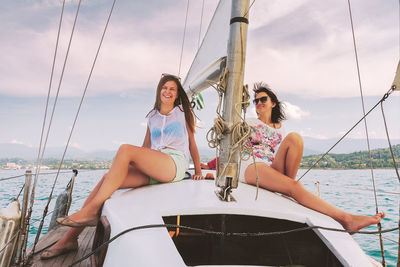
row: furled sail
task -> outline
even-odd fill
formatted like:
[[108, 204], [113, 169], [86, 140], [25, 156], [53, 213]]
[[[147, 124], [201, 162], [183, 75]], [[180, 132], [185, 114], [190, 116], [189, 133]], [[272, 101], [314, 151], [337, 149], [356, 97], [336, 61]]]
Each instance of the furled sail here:
[[229, 37], [229, 25], [231, 13], [232, 0], [220, 0], [206, 33], [188, 72], [183, 83], [183, 87], [189, 96], [196, 94], [210, 86], [210, 82], [217, 82], [226, 64], [227, 48], [227, 44]]

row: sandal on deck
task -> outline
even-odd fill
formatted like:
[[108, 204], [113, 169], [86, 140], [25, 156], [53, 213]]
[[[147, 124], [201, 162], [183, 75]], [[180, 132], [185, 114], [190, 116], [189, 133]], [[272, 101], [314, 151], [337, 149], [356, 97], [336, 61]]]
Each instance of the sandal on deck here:
[[45, 260], [50, 259], [56, 257], [60, 255], [66, 254], [72, 251], [78, 250], [78, 243], [76, 240], [71, 246], [59, 249], [47, 249], [42, 252], [40, 256], [41, 261], [42, 260]]
[[97, 217], [91, 220], [84, 222], [76, 222], [69, 218], [69, 216], [65, 216], [61, 217], [56, 219], [56, 220], [59, 224], [67, 226], [76, 228], [90, 226], [96, 226], [98, 222], [98, 218]]

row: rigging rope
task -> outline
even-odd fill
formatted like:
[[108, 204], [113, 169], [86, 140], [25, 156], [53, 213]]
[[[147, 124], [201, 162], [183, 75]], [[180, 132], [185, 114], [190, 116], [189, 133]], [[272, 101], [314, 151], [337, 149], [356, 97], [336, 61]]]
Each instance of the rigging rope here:
[[[316, 229], [338, 232], [343, 232], [351, 234], [359, 233], [360, 234], [377, 234], [377, 231], [351, 231], [342, 229], [332, 228], [320, 226], [308, 226], [289, 230], [273, 232], [256, 232], [252, 233], [246, 232], [223, 232], [204, 229], [200, 228], [181, 225], [169, 224], [152, 224], [150, 225], [146, 225], [134, 227], [125, 230], [119, 233], [113, 237], [109, 240], [100, 245], [89, 253], [69, 265], [72, 266], [77, 264], [88, 258], [100, 250], [105, 246], [109, 244], [121, 236], [129, 232], [138, 230], [156, 228], [165, 228], [163, 227], [178, 228], [198, 232], [205, 234], [209, 234], [223, 236], [248, 237], [273, 236], [278, 235], [283, 235], [298, 232]], [[395, 231], [399, 229], [398, 227], [380, 231], [384, 233]]]
[[[79, 3], [74, 21], [73, 27], [70, 38], [61, 74], [57, 91], [56, 96], [54, 102], [52, 111], [44, 144], [42, 149], [43, 135], [47, 117], [48, 104], [49, 100], [56, 59], [58, 49], [59, 37], [61, 29], [62, 22], [65, 4], [65, 0], [63, 2], [62, 8], [58, 30], [55, 50], [53, 60], [51, 75], [50, 79], [45, 111], [43, 123], [38, 154], [37, 161], [37, 165], [36, 169], [34, 182], [32, 188], [30, 200], [30, 206], [27, 215], [25, 219], [27, 223], [26, 224], [26, 230], [24, 228], [23, 231], [29, 230], [29, 221], [31, 217], [33, 209], [34, 202], [35, 190], [37, 183], [40, 171], [41, 164], [43, 159], [46, 146], [55, 110], [56, 105], [58, 98], [59, 92], [65, 69], [66, 64], [68, 57], [73, 35], [77, 18], [79, 12], [80, 2]], [[21, 255], [23, 258], [25, 254], [26, 247], [23, 247]], [[39, 158], [40, 152], [41, 154], [40, 161]], [[26, 241], [23, 242], [26, 244]], [[27, 236], [24, 238], [28, 238]]]
[[[18, 230], [13, 236], [0, 250], [0, 254], [1, 256], [1, 252], [12, 242], [15, 237], [19, 234], [20, 230]], [[41, 219], [33, 219], [32, 217], [31, 221], [33, 221], [30, 225], [32, 226], [41, 221]], [[53, 210], [48, 213], [47, 213], [46, 217], [50, 215], [54, 212], [62, 208], [63, 207], [60, 207]], [[86, 199], [86, 195], [85, 197], [83, 197], [75, 199], [75, 201], [80, 201], [78, 200]], [[23, 185], [19, 194], [21, 193], [25, 185]], [[50, 246], [54, 244], [53, 242]], [[43, 250], [42, 248], [41, 252]], [[18, 194], [18, 196], [17, 199], [19, 196]]]
[[[73, 37], [75, 30], [76, 23], [78, 16], [80, 8], [81, 2], [83, 0], [80, 0], [78, 4], [76, 13], [71, 33], [67, 50], [65, 57], [57, 90], [56, 96], [54, 102], [52, 111], [44, 144], [40, 161], [38, 166], [37, 167], [36, 175], [34, 180], [34, 184], [32, 188], [31, 199], [30, 206], [27, 218], [28, 224], [29, 226], [29, 221], [32, 213], [34, 201], [35, 190], [38, 177], [38, 176], [40, 172], [40, 166], [43, 158], [51, 127], [54, 115], [57, 102], [64, 74], [67, 61]], [[33, 249], [34, 251], [35, 247], [35, 246], [38, 240], [36, 240], [35, 241]], [[44, 212], [44, 213], [47, 212], [47, 207], [46, 205]], [[38, 230], [39, 236], [41, 231], [41, 227], [39, 227], [40, 232]], [[50, 196], [49, 200], [50, 202], [51, 198]], [[37, 235], [36, 239], [38, 239], [38, 235]]]
[[[399, 50], [399, 63], [400, 61], [400, 0], [398, 2], [398, 9], [399, 13], [398, 22], [399, 22], [398, 26], [399, 44], [398, 42]], [[398, 246], [397, 261], [397, 266], [400, 266], [400, 246]], [[400, 182], [400, 179], [395, 160], [394, 163], [399, 182]], [[399, 202], [399, 216], [398, 225], [400, 228], [400, 199]], [[394, 82], [393, 87], [392, 85], [393, 90], [396, 89], [396, 83], [397, 85], [398, 87], [398, 83], [397, 83]], [[400, 233], [399, 231], [398, 239], [398, 243], [400, 243]], [[387, 127], [385, 127], [386, 131], [387, 136], [388, 136]], [[398, 71], [397, 70], [396, 76], [397, 76], [398, 75]], [[389, 137], [388, 139], [389, 143], [390, 143]], [[383, 106], [382, 108], [382, 113], [383, 111]], [[386, 126], [386, 120], [385, 122], [385, 126]], [[391, 152], [393, 155], [392, 151]], [[395, 78], [396, 81], [396, 77]]]
[[[2, 178], [0, 178], [0, 182], [3, 181], [12, 179], [16, 178], [25, 177], [25, 174], [21, 175], [13, 176]], [[40, 173], [40, 175], [44, 175], [55, 174], [58, 172], [54, 172], [50, 173]], [[90, 170], [80, 171], [81, 172], [96, 171], [93, 169]], [[66, 171], [64, 172], [59, 172], [62, 173], [70, 173], [70, 171]], [[31, 174], [34, 176], [36, 176], [36, 174]]]
[[76, 113], [72, 128], [71, 129], [67, 143], [59, 166], [58, 172], [54, 181], [52, 189], [48, 199], [48, 201], [43, 213], [42, 219], [39, 227], [37, 233], [32, 251], [34, 251], [39, 238], [44, 221], [51, 199], [57, 179], [69, 144], [72, 136], [73, 131], [75, 127], [80, 110], [89, 84], [94, 68], [100, 51], [109, 22], [115, 5], [116, 0], [114, 0], [107, 20], [101, 39], [94, 59], [83, 93], [81, 99], [78, 109]]
[[20, 195], [21, 194], [23, 189], [24, 189], [25, 185], [24, 183], [23, 186], [21, 188], [19, 193], [18, 194], [16, 198], [18, 199]]
[[[355, 57], [357, 72], [359, 88], [362, 105], [362, 109], [364, 117], [363, 122], [364, 120], [365, 134], [366, 132], [367, 145], [369, 153], [369, 160], [371, 172], [373, 187], [375, 191], [376, 189], [375, 182], [372, 164], [372, 156], [370, 146], [370, 145], [367, 122], [365, 115], [365, 107], [363, 94], [363, 90], [361, 80], [360, 68], [359, 66], [358, 55], [355, 36], [353, 21], [351, 7], [350, 0], [347, 0], [348, 4], [351, 27], [352, 32], [353, 42]], [[374, 195], [375, 199], [376, 213], [378, 213], [378, 205], [377, 201], [376, 192]]]
[[385, 130], [387, 138], [390, 151], [393, 163], [393, 165], [395, 169], [398, 180], [400, 183], [400, 177], [394, 153], [392, 147], [388, 131], [386, 120], [386, 118], [383, 107], [383, 103], [381, 101], [381, 109], [382, 115], [384, 122]]
[[10, 239], [0, 250], [0, 256], [1, 254], [8, 246], [9, 244], [10, 246], [11, 242], [13, 242], [13, 241], [18, 235], [20, 231], [20, 229], [17, 230], [17, 231]]
[[178, 73], [178, 77], [180, 77], [181, 66], [182, 62], [183, 52], [185, 39], [187, 23], [188, 14], [189, 8], [189, 4], [190, 0], [187, 0], [187, 6], [185, 20], [183, 36], [181, 49], [179, 65]]
[[399, 242], [389, 238], [385, 237], [382, 238], [385, 239], [394, 243], [399, 244]]
[[248, 14], [250, 10], [255, 2], [255, 0], [252, 1], [252, 2], [245, 13], [244, 13], [243, 17], [247, 17]]
[[[355, 35], [352, 14], [350, 0], [347, 0], [348, 4], [349, 14], [350, 18], [354, 49], [357, 71], [359, 87], [363, 113], [364, 117], [364, 124], [367, 141], [367, 143], [369, 154], [369, 162], [371, 173], [371, 177], [374, 191], [375, 205], [376, 209], [376, 213], [378, 213], [378, 204], [377, 200], [376, 191], [375, 181], [372, 163], [372, 157], [369, 138], [367, 122], [365, 115], [365, 108], [361, 78], [359, 63], [358, 59], [358, 55]], [[382, 265], [385, 266], [385, 259], [383, 243], [382, 236], [383, 235], [379, 234], [380, 245], [381, 249], [382, 261]], [[379, 221], [378, 225], [378, 229], [381, 230], [381, 224]]]
[[55, 48], [52, 65], [50, 78], [49, 83], [47, 96], [45, 109], [43, 121], [42, 125], [41, 134], [39, 145], [39, 149], [36, 162], [36, 169], [34, 183], [33, 188], [35, 188], [37, 183], [38, 175], [40, 171], [39, 168], [40, 168], [43, 156], [43, 154], [41, 159], [40, 157], [40, 153], [41, 155], [43, 136], [45, 127], [47, 119], [48, 108], [51, 90], [54, 72], [57, 55], [59, 40], [63, 18], [65, 4], [65, 0], [64, 0], [62, 6], [62, 8], [60, 18], [57, 35]]
[[318, 160], [314, 162], [312, 166], [307, 169], [307, 171], [296, 181], [299, 181], [312, 169], [325, 157], [328, 153], [342, 141], [355, 127], [367, 116], [381, 103], [386, 100], [393, 91], [393, 88], [390, 88], [387, 93], [385, 93], [383, 97], [358, 121], [344, 134], [341, 138], [324, 153]]
[[0, 181], [4, 181], [17, 178], [23, 177], [26, 175], [24, 174], [22, 175], [13, 176], [2, 178], [0, 178]]

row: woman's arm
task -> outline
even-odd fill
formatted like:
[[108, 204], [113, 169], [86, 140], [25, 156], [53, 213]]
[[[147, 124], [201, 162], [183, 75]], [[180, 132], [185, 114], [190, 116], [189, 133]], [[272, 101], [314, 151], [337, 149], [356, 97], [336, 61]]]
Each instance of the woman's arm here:
[[195, 173], [191, 178], [196, 180], [203, 179], [200, 163], [200, 159], [198, 150], [193, 133], [187, 125], [186, 126], [189, 137], [189, 148], [190, 152], [194, 165], [195, 169]]
[[147, 125], [147, 129], [145, 137], [143, 142], [142, 147], [151, 148], [151, 144], [150, 131], [148, 126]]

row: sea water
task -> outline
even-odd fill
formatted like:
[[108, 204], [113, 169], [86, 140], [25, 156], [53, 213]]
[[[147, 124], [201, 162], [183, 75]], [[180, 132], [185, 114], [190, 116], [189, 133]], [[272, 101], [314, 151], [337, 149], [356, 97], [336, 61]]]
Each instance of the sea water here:
[[[379, 211], [386, 211], [386, 216], [382, 222], [382, 229], [394, 228], [398, 226], [399, 214], [399, 183], [394, 169], [378, 169], [373, 171], [375, 179], [376, 199], [374, 194], [371, 170], [312, 170], [301, 179], [306, 188], [317, 195], [319, 185], [321, 198], [343, 210], [352, 213], [363, 215], [370, 215], [375, 214], [377, 201]], [[54, 170], [43, 171], [38, 181], [35, 195], [35, 199], [30, 228], [28, 246], [34, 241], [43, 213], [43, 209], [47, 204], [49, 194], [53, 185], [56, 175]], [[107, 170], [97, 170], [91, 171], [81, 170], [76, 179], [73, 194], [73, 202], [71, 206], [70, 213], [79, 209], [92, 189]], [[0, 208], [4, 208], [10, 201], [18, 195], [24, 183], [24, 177], [1, 181], [2, 178], [24, 174], [25, 170], [0, 170]], [[366, 254], [381, 262], [381, 252], [378, 235], [355, 234], [354, 238]], [[398, 239], [399, 231], [383, 233], [383, 240], [386, 263], [390, 266], [396, 266], [397, 257]], [[63, 171], [59, 175], [55, 184], [53, 195], [49, 207], [49, 211], [53, 210], [57, 196], [64, 190], [72, 175], [72, 171]], [[48, 231], [48, 225], [52, 214], [45, 218], [42, 235]], [[377, 231], [377, 226], [371, 226], [363, 229], [369, 231]], [[299, 170], [298, 177], [303, 174], [306, 170]]]

